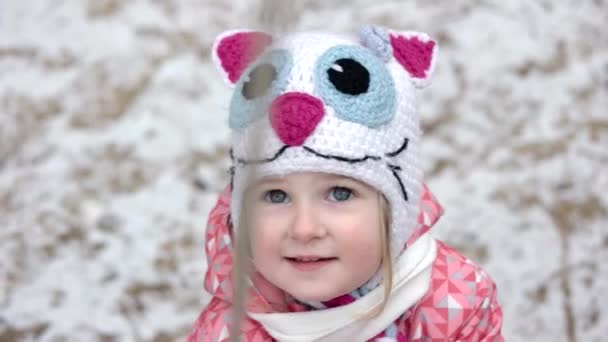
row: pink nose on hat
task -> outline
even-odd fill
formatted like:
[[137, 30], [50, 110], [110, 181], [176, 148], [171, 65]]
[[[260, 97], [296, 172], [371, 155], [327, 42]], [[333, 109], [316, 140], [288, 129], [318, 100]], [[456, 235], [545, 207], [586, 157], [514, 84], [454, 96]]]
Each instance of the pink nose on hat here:
[[324, 110], [323, 103], [318, 99], [305, 93], [293, 92], [289, 92], [281, 95], [274, 99], [270, 107], [270, 115], [271, 125], [281, 140], [286, 144], [290, 146], [300, 146], [312, 133], [324, 115]]

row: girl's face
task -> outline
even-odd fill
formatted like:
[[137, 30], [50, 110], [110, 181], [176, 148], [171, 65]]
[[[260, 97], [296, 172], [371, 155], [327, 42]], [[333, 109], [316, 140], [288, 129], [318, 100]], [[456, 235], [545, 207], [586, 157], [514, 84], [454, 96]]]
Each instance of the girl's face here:
[[247, 201], [250, 223], [252, 256], [255, 267], [267, 280], [301, 301], [325, 301], [350, 292], [369, 280], [380, 267], [382, 257], [381, 240], [380, 214], [379, 193], [368, 185], [350, 178], [331, 174], [306, 172], [290, 174], [286, 176], [263, 178], [251, 187]]

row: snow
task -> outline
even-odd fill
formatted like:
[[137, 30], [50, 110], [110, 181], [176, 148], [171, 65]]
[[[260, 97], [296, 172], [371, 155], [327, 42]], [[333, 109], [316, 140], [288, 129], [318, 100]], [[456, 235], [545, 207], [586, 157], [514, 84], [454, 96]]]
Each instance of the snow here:
[[[26, 0], [0, 2], [0, 260], [0, 341], [104, 340], [181, 340], [208, 298], [201, 288], [206, 261], [203, 253], [205, 217], [227, 181], [229, 131], [226, 124], [229, 90], [208, 57], [212, 38], [226, 29], [256, 26], [259, 1], [183, 1], [65, 0], [52, 3]], [[608, 330], [608, 312], [602, 305], [608, 285], [608, 233], [608, 95], [608, 3], [601, 1], [481, 1], [477, 2], [397, 1], [326, 1], [293, 3], [294, 13], [282, 13], [292, 29], [318, 29], [351, 32], [363, 24], [381, 24], [393, 28], [425, 31], [440, 41], [440, 56], [432, 85], [419, 94], [419, 107], [426, 135], [422, 145], [428, 184], [447, 211], [436, 234], [484, 266], [496, 281], [505, 316], [503, 331], [508, 341], [601, 341]]]

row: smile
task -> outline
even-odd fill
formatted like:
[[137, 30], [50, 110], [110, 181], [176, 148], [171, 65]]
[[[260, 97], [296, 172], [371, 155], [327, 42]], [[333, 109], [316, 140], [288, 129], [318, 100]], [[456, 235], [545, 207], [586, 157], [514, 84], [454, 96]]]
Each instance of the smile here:
[[325, 267], [330, 265], [339, 259], [335, 257], [326, 258], [318, 257], [296, 257], [292, 258], [288, 257], [284, 259], [291, 265], [291, 266], [300, 271], [314, 271], [319, 270]]

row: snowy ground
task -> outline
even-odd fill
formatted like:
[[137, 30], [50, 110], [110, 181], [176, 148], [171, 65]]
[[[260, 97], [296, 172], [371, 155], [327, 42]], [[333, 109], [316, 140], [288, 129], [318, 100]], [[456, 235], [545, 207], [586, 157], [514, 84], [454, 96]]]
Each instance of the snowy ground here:
[[[182, 0], [81, 0], [49, 1], [0, 1], [0, 272], [0, 341], [162, 341], [181, 340], [207, 298], [201, 291], [204, 268], [203, 239], [205, 216], [226, 179], [228, 132], [225, 123], [228, 91], [208, 60], [210, 41], [223, 30], [253, 24], [258, 1]], [[608, 233], [608, 2], [600, 0], [564, 1], [350, 1], [298, 1], [293, 29], [324, 29], [349, 32], [366, 23], [426, 31], [439, 40], [441, 56], [433, 85], [421, 94], [420, 108], [426, 133], [424, 154], [428, 183], [448, 211], [439, 235], [485, 266], [497, 282], [505, 313], [504, 335], [511, 341], [603, 341], [608, 333], [608, 262]]]

